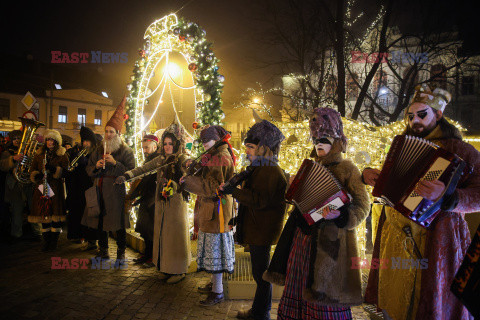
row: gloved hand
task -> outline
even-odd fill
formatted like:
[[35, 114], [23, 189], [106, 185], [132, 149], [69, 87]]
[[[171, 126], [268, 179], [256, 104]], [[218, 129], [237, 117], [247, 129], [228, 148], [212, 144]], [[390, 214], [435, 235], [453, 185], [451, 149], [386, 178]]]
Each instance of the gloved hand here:
[[115, 181], [115, 184], [124, 184], [126, 180], [126, 177], [122, 175], [123, 176], [118, 176]]
[[56, 172], [56, 166], [54, 166], [50, 164], [46, 164], [45, 167], [45, 168], [48, 172], [53, 174], [54, 173]]

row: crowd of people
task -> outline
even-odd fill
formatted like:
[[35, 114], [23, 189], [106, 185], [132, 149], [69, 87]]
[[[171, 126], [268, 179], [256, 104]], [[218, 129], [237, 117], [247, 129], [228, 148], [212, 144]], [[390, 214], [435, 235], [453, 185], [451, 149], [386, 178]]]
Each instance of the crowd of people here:
[[[362, 173], [351, 160], [344, 157], [348, 142], [339, 113], [331, 108], [315, 108], [309, 121], [312, 146], [311, 159], [327, 168], [351, 197], [350, 203], [338, 209], [324, 210], [322, 219], [314, 224], [308, 224], [297, 206], [287, 214], [286, 191], [294, 179], [279, 166], [278, 159], [281, 144], [285, 137], [273, 123], [259, 119], [247, 132], [244, 143], [249, 164], [241, 173], [235, 173], [236, 159], [226, 130], [217, 124], [201, 127], [199, 136], [205, 152], [199, 159], [192, 160], [185, 148], [185, 128], [176, 120], [159, 136], [145, 135], [142, 144], [146, 162], [135, 168], [134, 153], [121, 138], [124, 117], [125, 97], [106, 125], [103, 141], [85, 126], [80, 131], [81, 144], [66, 150], [57, 130], [45, 130], [43, 144], [36, 152], [30, 171], [31, 184], [21, 184], [15, 179], [13, 170], [24, 155], [18, 153], [21, 131], [11, 132], [1, 154], [3, 209], [9, 209], [11, 218], [11, 238], [22, 237], [23, 211], [29, 211], [28, 218], [35, 240], [43, 239], [42, 251], [55, 251], [63, 224], [67, 221], [67, 237], [73, 241], [84, 239], [84, 250], [98, 249], [96, 257], [109, 260], [108, 232], [116, 233], [116, 260], [124, 264], [129, 206], [138, 205], [138, 218], [135, 229], [145, 241], [145, 254], [133, 261], [146, 267], [157, 267], [159, 278], [172, 285], [185, 279], [191, 261], [190, 234], [187, 205], [192, 195], [196, 195], [194, 232], [198, 241], [197, 268], [210, 274], [209, 282], [197, 290], [207, 295], [199, 303], [208, 307], [224, 301], [222, 273], [233, 273], [235, 266], [235, 243], [249, 247], [252, 274], [257, 286], [251, 308], [239, 311], [237, 317], [243, 319], [270, 319], [272, 283], [285, 286], [278, 309], [278, 319], [352, 319], [351, 307], [366, 301], [377, 305], [388, 319], [471, 319], [471, 315], [449, 289], [471, 239], [464, 214], [480, 211], [480, 153], [462, 139], [459, 131], [443, 117], [444, 108], [450, 101], [450, 93], [440, 89], [433, 90], [420, 85], [405, 113], [406, 134], [426, 139], [461, 157], [470, 169], [470, 173], [462, 177], [455, 190], [443, 200], [440, 213], [427, 230], [390, 207], [385, 207], [380, 218], [372, 258], [411, 257], [403, 228], [407, 226], [412, 230], [411, 241], [421, 256], [428, 259], [428, 268], [371, 268], [366, 295], [362, 295], [360, 270], [351, 266], [358, 255], [356, 229], [370, 213], [370, 199], [365, 185], [375, 186], [380, 170], [368, 167]], [[445, 184], [437, 180], [420, 182], [414, 190], [423, 198], [436, 201], [444, 194]], [[126, 182], [130, 182], [130, 190], [126, 194]]]

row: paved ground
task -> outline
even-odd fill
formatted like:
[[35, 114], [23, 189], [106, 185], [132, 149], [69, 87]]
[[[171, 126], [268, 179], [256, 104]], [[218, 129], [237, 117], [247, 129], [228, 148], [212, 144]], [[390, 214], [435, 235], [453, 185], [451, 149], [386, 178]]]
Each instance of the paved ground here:
[[[215, 306], [209, 307], [200, 306], [198, 302], [204, 296], [196, 291], [197, 287], [207, 282], [207, 275], [203, 273], [193, 273], [188, 275], [185, 280], [175, 285], [169, 285], [157, 278], [157, 271], [153, 268], [147, 269], [131, 264], [125, 269], [95, 270], [88, 264], [87, 269], [65, 270], [52, 270], [52, 257], [87, 259], [91, 258], [92, 254], [80, 251], [80, 245], [68, 242], [62, 233], [58, 251], [54, 253], [44, 253], [40, 251], [41, 243], [22, 242], [12, 245], [0, 244], [0, 319], [192, 319], [196, 320], [207, 319], [233, 319], [239, 309], [250, 307], [250, 300], [228, 300]], [[371, 319], [361, 306], [353, 310], [355, 319]], [[272, 311], [272, 319], [275, 319], [279, 301], [274, 301]], [[115, 247], [114, 240], [110, 239], [110, 254], [115, 258]], [[127, 259], [135, 258], [138, 254], [128, 248]]]

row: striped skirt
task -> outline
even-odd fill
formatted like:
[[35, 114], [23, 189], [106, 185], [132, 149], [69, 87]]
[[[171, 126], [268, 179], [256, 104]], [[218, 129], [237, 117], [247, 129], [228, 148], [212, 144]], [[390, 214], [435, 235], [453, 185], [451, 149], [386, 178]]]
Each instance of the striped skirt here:
[[301, 319], [305, 320], [316, 319], [333, 319], [337, 320], [352, 319], [351, 309], [348, 307], [341, 307], [327, 306], [305, 301], [302, 297], [302, 292], [307, 285], [310, 262], [310, 250], [312, 242], [312, 237], [304, 234], [297, 228], [293, 241], [287, 265], [286, 281], [282, 297], [278, 309], [278, 319], [285, 320]]
[[197, 270], [200, 271], [205, 271], [209, 273], [233, 273], [235, 260], [235, 247], [232, 232], [218, 233], [205, 233], [199, 230], [198, 237]]

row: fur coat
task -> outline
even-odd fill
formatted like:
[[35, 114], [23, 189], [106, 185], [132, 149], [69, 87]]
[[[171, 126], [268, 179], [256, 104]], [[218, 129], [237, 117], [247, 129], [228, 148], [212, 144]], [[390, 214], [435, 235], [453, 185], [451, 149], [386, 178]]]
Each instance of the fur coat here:
[[[341, 152], [331, 152], [321, 160], [322, 164], [327, 167], [353, 198], [352, 202], [343, 210], [341, 216], [333, 220], [323, 220], [306, 231], [315, 237], [315, 246], [312, 250], [310, 260], [312, 266], [309, 277], [311, 281], [304, 290], [302, 295], [305, 300], [316, 302], [323, 305], [344, 306], [358, 305], [362, 303], [361, 278], [360, 269], [352, 269], [352, 259], [359, 256], [357, 245], [356, 227], [362, 223], [369, 213], [370, 204], [369, 197], [359, 171], [352, 161], [343, 158]], [[288, 255], [279, 254], [283, 247], [290, 249], [289, 245], [293, 240], [293, 235], [296, 227], [307, 228], [303, 217], [296, 214], [297, 210], [293, 211], [287, 222], [269, 268], [263, 277], [267, 281], [279, 285], [285, 285], [285, 274]], [[284, 270], [272, 264], [278, 264], [286, 266]], [[282, 256], [283, 261], [278, 261], [275, 255]]]
[[28, 222], [39, 223], [45, 223], [65, 221], [66, 219], [66, 211], [64, 187], [62, 176], [63, 171], [67, 169], [69, 162], [65, 148], [59, 146], [55, 153], [51, 158], [47, 157], [47, 164], [55, 167], [56, 168], [55, 172], [47, 175], [47, 181], [54, 193], [51, 205], [51, 215], [43, 217], [40, 209], [41, 205], [40, 205], [42, 194], [38, 188], [39, 185], [43, 184], [43, 179], [37, 180], [38, 175], [44, 172], [44, 163], [46, 148], [47, 147], [43, 146], [38, 149], [31, 165], [30, 177], [35, 186], [32, 203], [32, 209], [31, 213], [28, 217]]

